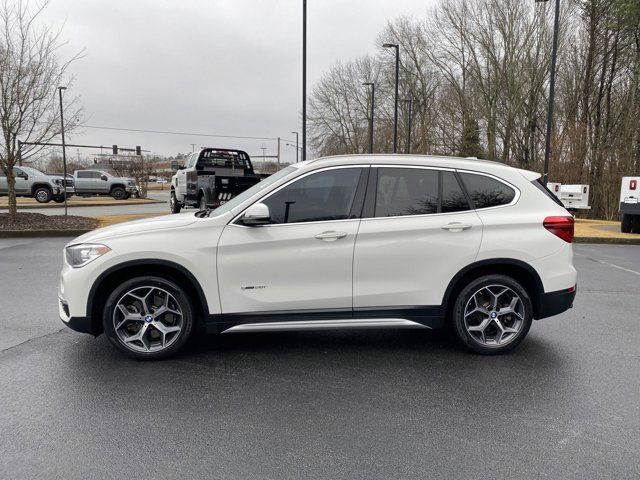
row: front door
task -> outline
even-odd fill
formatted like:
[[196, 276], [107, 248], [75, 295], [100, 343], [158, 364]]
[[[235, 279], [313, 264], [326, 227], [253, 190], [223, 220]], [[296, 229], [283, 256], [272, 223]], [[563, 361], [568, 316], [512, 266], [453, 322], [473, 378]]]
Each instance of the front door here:
[[354, 261], [354, 310], [357, 316], [376, 314], [423, 316], [432, 316], [440, 305], [449, 282], [462, 268], [474, 262], [479, 249], [482, 235], [482, 224], [476, 212], [472, 210], [454, 172], [415, 167], [379, 167], [372, 170], [366, 205], [355, 248]]
[[19, 195], [23, 195], [29, 193], [29, 183], [27, 179], [29, 175], [23, 170], [18, 168], [14, 168], [15, 188], [15, 192]]
[[[288, 319], [320, 318], [324, 315], [352, 317], [352, 261], [368, 167], [328, 168], [294, 180], [260, 201], [269, 207], [272, 223], [268, 225], [248, 227], [237, 221], [230, 224], [224, 229], [219, 242], [217, 259], [219, 288], [223, 315], [243, 313], [266, 313]], [[254, 315], [254, 321], [260, 322], [264, 315]]]

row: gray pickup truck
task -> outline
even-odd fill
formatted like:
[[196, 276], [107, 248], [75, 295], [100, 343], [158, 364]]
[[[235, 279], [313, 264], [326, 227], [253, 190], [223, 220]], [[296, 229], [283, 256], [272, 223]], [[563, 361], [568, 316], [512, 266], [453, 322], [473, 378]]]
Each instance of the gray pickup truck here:
[[100, 195], [109, 195], [118, 200], [124, 200], [133, 195], [138, 195], [139, 191], [137, 186], [132, 178], [124, 177], [116, 177], [104, 171], [98, 170], [75, 170], [74, 175], [75, 191], [77, 195], [83, 196]]
[[[48, 175], [30, 167], [20, 166], [22, 167], [14, 167], [13, 172], [15, 179], [15, 188], [16, 196], [27, 197], [33, 197], [40, 203], [47, 203], [53, 200], [59, 203], [64, 202], [65, 192], [67, 197], [73, 195], [74, 191], [74, 182], [68, 177], [66, 181], [66, 188], [63, 184], [63, 177], [56, 175]], [[0, 196], [8, 195], [8, 184], [6, 176], [2, 169], [0, 169]]]

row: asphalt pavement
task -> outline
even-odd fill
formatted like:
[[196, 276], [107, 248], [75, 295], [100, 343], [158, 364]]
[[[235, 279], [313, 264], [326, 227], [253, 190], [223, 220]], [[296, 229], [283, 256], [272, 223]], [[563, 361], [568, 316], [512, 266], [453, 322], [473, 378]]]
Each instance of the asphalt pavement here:
[[514, 353], [494, 358], [470, 354], [442, 331], [398, 330], [247, 334], [204, 337], [177, 358], [159, 362], [135, 362], [120, 355], [103, 336], [96, 339], [64, 329], [56, 312], [56, 287], [65, 239], [0, 239], [0, 406], [0, 479], [62, 478], [67, 479], [119, 478], [298, 479], [328, 478], [361, 479], [530, 479], [639, 479], [640, 468], [640, 246], [575, 245], [579, 284], [574, 308], [560, 316], [535, 322], [527, 338]]

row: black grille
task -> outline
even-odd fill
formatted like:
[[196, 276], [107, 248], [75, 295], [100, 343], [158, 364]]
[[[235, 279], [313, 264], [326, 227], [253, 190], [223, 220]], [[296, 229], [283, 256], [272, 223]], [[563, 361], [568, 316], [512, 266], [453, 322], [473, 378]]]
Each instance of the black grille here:
[[73, 180], [67, 179], [66, 178], [65, 185], [65, 186], [69, 187], [73, 187], [74, 185], [74, 184]]

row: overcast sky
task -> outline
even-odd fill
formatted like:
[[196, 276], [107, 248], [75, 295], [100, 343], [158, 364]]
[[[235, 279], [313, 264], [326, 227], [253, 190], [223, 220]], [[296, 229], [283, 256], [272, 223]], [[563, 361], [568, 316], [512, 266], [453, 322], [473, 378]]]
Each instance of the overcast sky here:
[[[69, 93], [80, 94], [87, 125], [182, 132], [245, 136], [295, 138], [291, 132], [301, 129], [301, 0], [91, 0], [51, 0], [44, 20], [54, 26], [64, 25], [63, 37], [69, 41], [61, 53], [68, 56], [84, 47], [86, 55], [71, 66], [75, 81]], [[435, 0], [308, 0], [308, 91], [333, 63], [375, 52], [374, 40], [387, 21], [401, 15], [422, 17]], [[124, 132], [83, 128], [67, 140], [76, 143], [131, 146], [140, 145], [157, 153], [170, 155], [191, 150], [191, 144], [245, 149], [251, 155], [261, 154], [263, 144], [269, 154], [275, 154], [276, 141]], [[295, 160], [295, 149], [283, 145], [284, 160]]]

